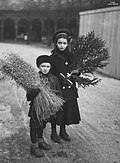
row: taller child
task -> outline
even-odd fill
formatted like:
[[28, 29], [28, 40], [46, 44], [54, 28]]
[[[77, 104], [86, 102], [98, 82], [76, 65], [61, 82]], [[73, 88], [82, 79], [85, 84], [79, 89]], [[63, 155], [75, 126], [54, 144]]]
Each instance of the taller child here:
[[[74, 58], [69, 49], [69, 45], [71, 38], [71, 34], [69, 30], [65, 29], [59, 29], [58, 32], [57, 30], [53, 36], [54, 49], [52, 51], [51, 58], [53, 63], [52, 72], [54, 75], [58, 77], [59, 82], [62, 92], [63, 98], [65, 101], [64, 105], [63, 106], [63, 110], [61, 114], [57, 118], [59, 119], [60, 125], [60, 134], [59, 134], [62, 139], [66, 141], [70, 141], [71, 140], [70, 137], [66, 131], [66, 125], [77, 124], [79, 123], [81, 119], [78, 104], [77, 102], [78, 94], [75, 81], [74, 80], [69, 74], [70, 74], [70, 68], [73, 62]], [[54, 126], [56, 125], [52, 126], [52, 130], [56, 127]], [[68, 78], [69, 76], [69, 80]], [[54, 139], [53, 140], [54, 142]]]

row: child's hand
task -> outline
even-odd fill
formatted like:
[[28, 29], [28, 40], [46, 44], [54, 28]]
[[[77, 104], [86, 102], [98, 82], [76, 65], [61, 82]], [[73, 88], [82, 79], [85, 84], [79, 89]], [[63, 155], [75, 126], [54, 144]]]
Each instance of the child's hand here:
[[27, 97], [27, 101], [31, 101], [37, 96], [40, 91], [40, 89], [38, 88], [36, 89], [32, 89], [31, 91], [27, 92], [26, 97]]
[[73, 70], [70, 74], [72, 75], [70, 76], [75, 76], [75, 75], [79, 76], [80, 74], [79, 70]]
[[71, 73], [67, 73], [67, 74], [68, 79], [71, 75]]
[[73, 70], [71, 73], [71, 75], [73, 75], [76, 74], [74, 75], [79, 74], [79, 70]]
[[69, 78], [73, 75], [79, 75], [79, 71], [78, 70], [74, 70], [70, 73], [67, 73], [67, 77]]

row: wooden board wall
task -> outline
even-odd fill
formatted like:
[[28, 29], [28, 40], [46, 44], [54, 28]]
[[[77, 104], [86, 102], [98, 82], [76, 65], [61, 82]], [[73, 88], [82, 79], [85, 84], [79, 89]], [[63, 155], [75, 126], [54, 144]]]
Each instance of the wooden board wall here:
[[95, 10], [88, 11], [82, 12], [79, 13], [80, 17], [79, 18], [79, 36], [85, 34], [85, 35], [89, 32], [90, 32], [94, 30], [96, 34], [101, 36], [106, 42], [107, 47], [108, 46], [111, 58], [110, 60], [110, 64], [107, 67], [102, 70], [99, 70], [106, 74], [116, 78], [120, 79], [120, 6], [116, 6], [116, 7], [107, 8]]

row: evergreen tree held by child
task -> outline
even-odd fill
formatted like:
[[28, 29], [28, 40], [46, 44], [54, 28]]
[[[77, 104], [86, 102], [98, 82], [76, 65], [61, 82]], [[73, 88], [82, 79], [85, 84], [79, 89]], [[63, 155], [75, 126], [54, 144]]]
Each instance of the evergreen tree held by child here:
[[[60, 134], [59, 134], [62, 139], [66, 141], [71, 141], [70, 137], [66, 131], [66, 125], [77, 124], [81, 121], [81, 119], [77, 101], [78, 95], [77, 89], [76, 86], [76, 82], [78, 83], [78, 87], [82, 87], [84, 88], [91, 85], [95, 86], [101, 80], [94, 76], [95, 69], [106, 67], [107, 65], [110, 57], [105, 42], [101, 37], [97, 36], [96, 37], [94, 32], [92, 32], [88, 33], [85, 37], [84, 35], [73, 41], [72, 42], [71, 50], [69, 50], [69, 45], [72, 39], [71, 36], [71, 32], [67, 29], [59, 29], [54, 33], [53, 38], [54, 48], [52, 51], [51, 58], [53, 61], [52, 73], [58, 77], [63, 96], [65, 102], [63, 105], [63, 111], [62, 116], [60, 116], [61, 121], [60, 128]], [[52, 135], [52, 140], [56, 142], [56, 141]], [[52, 130], [56, 127], [51, 126]]]

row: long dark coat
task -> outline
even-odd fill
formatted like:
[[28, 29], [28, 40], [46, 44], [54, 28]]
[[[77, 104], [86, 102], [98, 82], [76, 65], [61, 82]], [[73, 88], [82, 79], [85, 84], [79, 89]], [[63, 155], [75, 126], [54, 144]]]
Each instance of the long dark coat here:
[[[41, 124], [39, 122], [37, 118], [35, 110], [33, 106], [33, 101], [34, 99], [38, 94], [40, 90], [38, 89], [33, 89], [29, 91], [27, 91], [26, 98], [27, 96], [27, 101], [30, 101], [30, 105], [29, 103], [30, 106], [28, 114], [29, 117], [31, 117], [30, 122], [30, 127], [33, 128], [37, 128], [42, 127], [39, 125], [43, 125], [43, 128], [45, 128], [47, 122], [55, 123], [56, 124], [60, 125], [59, 118], [57, 120], [57, 117], [61, 117], [56, 115], [60, 115], [62, 111], [63, 110], [58, 111], [53, 117], [52, 115], [48, 121], [42, 121]], [[49, 85], [51, 89], [56, 91], [56, 95], [58, 95], [62, 97], [62, 93], [60, 87], [57, 77], [50, 73], [46, 75], [44, 75], [40, 72], [39, 71], [40, 78], [44, 78], [44, 80], [47, 80]]]
[[64, 124], [68, 125], [73, 124], [78, 124], [80, 122], [81, 118], [80, 119], [80, 114], [77, 101], [78, 95], [78, 91], [76, 87], [76, 84], [73, 78], [70, 79], [73, 84], [72, 85], [65, 79], [60, 75], [61, 73], [65, 76], [67, 76], [67, 73], [69, 73], [71, 65], [72, 65], [73, 60], [72, 56], [69, 51], [70, 50], [66, 50], [63, 52], [61, 52], [57, 49], [56, 49], [52, 51], [52, 55], [50, 56], [52, 60], [53, 64], [52, 69], [52, 73], [57, 76], [59, 81], [62, 92], [63, 98], [66, 101], [63, 106], [63, 112], [62, 117], [60, 113], [60, 115], [61, 123]]

